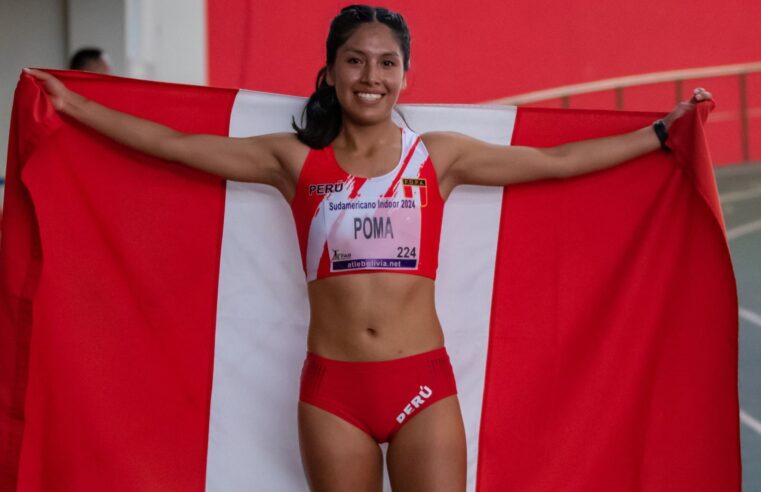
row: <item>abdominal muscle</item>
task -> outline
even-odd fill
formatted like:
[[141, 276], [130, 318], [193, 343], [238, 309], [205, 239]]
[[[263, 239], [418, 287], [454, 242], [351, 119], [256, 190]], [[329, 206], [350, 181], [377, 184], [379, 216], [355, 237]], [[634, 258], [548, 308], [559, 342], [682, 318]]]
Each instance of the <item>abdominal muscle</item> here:
[[435, 309], [433, 280], [419, 275], [405, 275], [396, 273], [378, 272], [334, 276], [310, 282], [308, 286], [311, 314], [307, 345], [308, 351], [327, 358], [351, 361], [369, 361], [388, 360], [433, 350], [444, 345], [444, 337]]

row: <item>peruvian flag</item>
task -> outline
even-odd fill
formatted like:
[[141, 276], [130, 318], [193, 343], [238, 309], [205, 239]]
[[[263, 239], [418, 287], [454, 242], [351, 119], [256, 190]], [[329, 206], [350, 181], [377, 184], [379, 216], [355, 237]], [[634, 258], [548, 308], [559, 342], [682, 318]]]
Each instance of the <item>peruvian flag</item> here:
[[[288, 205], [273, 187], [232, 182], [131, 151], [56, 113], [35, 81], [24, 74], [17, 89], [10, 140], [0, 262], [0, 491], [306, 491], [299, 455], [296, 420], [299, 376], [305, 353], [309, 308], [293, 219]], [[632, 491], [737, 491], [740, 487], [737, 375], [737, 304], [734, 280], [703, 129], [709, 105], [704, 104], [672, 129], [673, 155], [657, 151], [607, 171], [565, 180], [552, 180], [505, 188], [459, 186], [446, 203], [435, 300], [454, 366], [468, 439], [468, 491]], [[166, 124], [179, 130], [240, 137], [289, 130], [291, 116], [301, 114], [302, 98], [224, 89], [186, 86], [56, 71], [70, 88], [113, 108]], [[652, 123], [656, 114], [498, 107], [408, 105], [401, 109], [413, 131], [454, 130], [494, 143], [542, 146], [634, 130]]]

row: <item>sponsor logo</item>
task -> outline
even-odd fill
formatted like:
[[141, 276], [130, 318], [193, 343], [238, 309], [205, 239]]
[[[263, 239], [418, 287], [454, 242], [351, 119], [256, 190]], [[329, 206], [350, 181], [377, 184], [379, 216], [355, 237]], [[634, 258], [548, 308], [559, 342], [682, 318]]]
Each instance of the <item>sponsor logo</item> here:
[[400, 424], [404, 422], [408, 415], [410, 415], [418, 408], [423, 405], [428, 398], [434, 393], [428, 386], [420, 386], [420, 392], [412, 398], [409, 404], [406, 405], [403, 410], [396, 418], [397, 422]]
[[335, 261], [346, 260], [351, 258], [351, 253], [344, 253], [340, 252], [337, 250], [333, 250], [333, 253], [331, 257], [331, 261]]
[[338, 182], [336, 183], [324, 183], [310, 184], [308, 190], [309, 188], [309, 195], [324, 195], [330, 193], [337, 193], [343, 190], [344, 182]]

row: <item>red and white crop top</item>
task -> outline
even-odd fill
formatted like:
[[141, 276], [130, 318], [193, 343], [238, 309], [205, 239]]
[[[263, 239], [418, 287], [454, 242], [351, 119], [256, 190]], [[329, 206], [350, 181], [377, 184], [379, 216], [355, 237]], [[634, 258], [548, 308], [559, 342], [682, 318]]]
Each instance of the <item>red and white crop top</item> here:
[[435, 279], [436, 275], [443, 206], [443, 200], [439, 192], [437, 176], [427, 151], [419, 136], [407, 129], [402, 129], [402, 151], [400, 161], [393, 170], [382, 176], [368, 178], [349, 175], [339, 166], [331, 145], [319, 150], [311, 149], [302, 168], [291, 205], [295, 221], [306, 279], [310, 281], [330, 276], [354, 273], [393, 272], [420, 275]]

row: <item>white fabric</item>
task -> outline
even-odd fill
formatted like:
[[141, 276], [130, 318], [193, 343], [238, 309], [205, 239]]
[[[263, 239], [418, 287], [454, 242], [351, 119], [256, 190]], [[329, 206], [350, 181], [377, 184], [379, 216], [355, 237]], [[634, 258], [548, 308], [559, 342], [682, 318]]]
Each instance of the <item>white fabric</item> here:
[[[208, 491], [230, 492], [254, 490], [307, 491], [299, 455], [296, 418], [300, 370], [304, 358], [309, 314], [305, 281], [290, 207], [273, 187], [229, 182], [227, 188], [222, 246], [206, 487]], [[493, 277], [502, 195], [502, 188], [463, 186], [452, 192], [445, 207], [436, 291], [436, 304], [455, 371], [466, 430], [468, 451], [468, 491], [474, 491], [481, 409], [489, 331]], [[459, 131], [489, 142], [509, 144], [516, 114], [515, 108], [501, 107], [416, 106], [402, 106], [405, 118], [416, 133], [437, 130]], [[290, 130], [291, 115], [300, 115], [303, 99], [240, 90], [234, 105], [229, 135], [237, 137]]]

